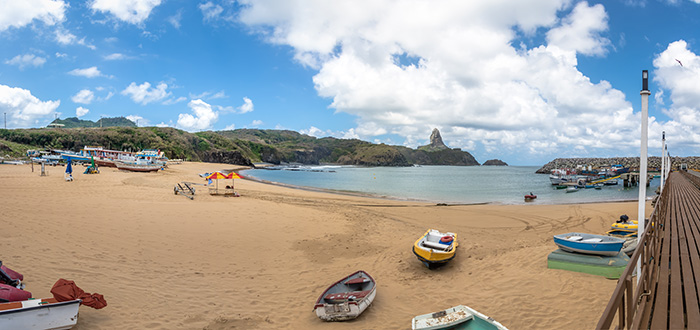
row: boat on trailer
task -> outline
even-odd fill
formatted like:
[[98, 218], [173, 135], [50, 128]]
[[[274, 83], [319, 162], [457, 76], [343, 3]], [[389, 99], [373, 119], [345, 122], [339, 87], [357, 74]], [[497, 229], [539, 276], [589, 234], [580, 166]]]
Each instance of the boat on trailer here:
[[625, 239], [610, 236], [571, 232], [572, 233], [561, 234], [553, 236], [555, 244], [561, 249], [568, 252], [607, 256], [615, 256], [619, 254], [625, 242]]
[[325, 321], [341, 321], [350, 320], [356, 318], [369, 307], [376, 295], [376, 282], [367, 272], [360, 270], [339, 280], [328, 287], [318, 298], [314, 306], [314, 311], [319, 318]]
[[81, 303], [80, 299], [59, 302], [54, 298], [47, 298], [45, 299], [32, 299], [12, 302], [0, 303], [0, 327], [3, 329], [24, 329], [47, 330], [55, 330], [70, 329], [74, 327], [78, 320], [78, 310]]
[[416, 256], [424, 265], [430, 269], [436, 268], [447, 263], [455, 257], [457, 246], [458, 248], [457, 236], [455, 233], [447, 232], [444, 233], [434, 229], [428, 229], [429, 230], [415, 242], [413, 246], [413, 252]]
[[412, 321], [412, 330], [429, 330], [440, 329], [463, 330], [508, 330], [505, 326], [491, 318], [469, 307], [463, 305], [459, 305], [439, 312], [425, 314], [414, 317]]

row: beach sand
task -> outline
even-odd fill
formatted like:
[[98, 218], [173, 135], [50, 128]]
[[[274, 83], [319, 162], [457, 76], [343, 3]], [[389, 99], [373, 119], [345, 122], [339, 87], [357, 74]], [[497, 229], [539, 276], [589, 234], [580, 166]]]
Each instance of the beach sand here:
[[[98, 175], [85, 175], [83, 166], [75, 166], [74, 182], [63, 181], [64, 167], [48, 167], [49, 176], [40, 176], [40, 166], [20, 165], [0, 165], [0, 261], [25, 276], [26, 289], [36, 297], [50, 297], [50, 287], [60, 278], [70, 279], [87, 292], [103, 294], [109, 305], [98, 311], [82, 305], [77, 329], [409, 329], [413, 316], [437, 311], [463, 303], [493, 318], [511, 329], [594, 329], [617, 283], [599, 276], [547, 269], [547, 255], [556, 248], [551, 235], [575, 231], [603, 234], [621, 214], [637, 215], [637, 202], [558, 205], [479, 205], [439, 206], [433, 204], [375, 199], [294, 189], [245, 180], [234, 180], [239, 198], [207, 195], [207, 187], [198, 185], [194, 200], [173, 194], [173, 185], [182, 181], [205, 183], [197, 174], [235, 168], [231, 165], [186, 162], [156, 173], [131, 173], [103, 167]], [[329, 284], [357, 270], [368, 271], [378, 283], [376, 301], [356, 320], [339, 323], [322, 322], [312, 311], [315, 300]], [[460, 245], [455, 259], [440, 270], [427, 270], [411, 252], [412, 243], [429, 228], [457, 233]], [[221, 180], [219, 187], [232, 183], [228, 180]]]

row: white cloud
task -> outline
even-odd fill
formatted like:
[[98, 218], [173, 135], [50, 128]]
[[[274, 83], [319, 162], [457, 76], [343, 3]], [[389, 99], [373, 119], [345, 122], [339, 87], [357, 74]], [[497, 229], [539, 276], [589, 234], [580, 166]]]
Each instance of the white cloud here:
[[157, 127], [170, 127], [170, 125], [163, 122], [160, 123], [155, 125]]
[[198, 6], [202, 13], [205, 21], [213, 20], [219, 17], [223, 11], [223, 7], [217, 4], [215, 4], [211, 2], [205, 2], [207, 3], [203, 3]]
[[177, 122], [177, 126], [189, 131], [198, 131], [211, 129], [213, 125], [218, 119], [218, 113], [212, 110], [212, 106], [208, 104], [200, 99], [189, 101], [188, 106], [195, 115], [187, 114], [179, 114]]
[[31, 0], [13, 1], [2, 1], [0, 13], [0, 32], [4, 31], [12, 27], [16, 28], [20, 28], [32, 23], [35, 19], [47, 25], [53, 25], [65, 21], [65, 11], [68, 6], [64, 1], [58, 0]]
[[125, 117], [125, 118], [135, 123], [138, 127], [142, 127], [149, 126], [149, 121], [138, 115], [129, 115]]
[[246, 97], [244, 97], [243, 100], [244, 100], [244, 104], [238, 107], [239, 113], [243, 114], [245, 113], [252, 112], [254, 109], [253, 101]]
[[187, 100], [187, 98], [185, 97], [179, 97], [175, 99], [169, 99], [163, 102], [164, 105], [171, 105], [182, 102]]
[[145, 105], [152, 102], [158, 101], [170, 96], [172, 94], [167, 91], [168, 85], [164, 83], [159, 83], [155, 88], [151, 88], [151, 84], [145, 81], [142, 85], [137, 85], [133, 81], [129, 86], [120, 93], [124, 95], [130, 96], [133, 101], [140, 104]]
[[0, 84], [0, 112], [7, 113], [8, 123], [9, 128], [25, 127], [38, 124], [40, 120], [50, 118], [53, 114], [60, 104], [60, 100], [52, 101], [40, 101], [37, 97], [33, 96], [29, 90]]
[[77, 108], [76, 109], [76, 117], [80, 118], [88, 113], [89, 113], [89, 109], [83, 108], [84, 107], [79, 107]]
[[123, 60], [131, 58], [121, 53], [113, 53], [105, 56], [104, 55], [104, 59], [107, 60], [113, 61], [114, 60]]
[[179, 29], [181, 25], [182, 16], [182, 12], [180, 11], [178, 11], [175, 15], [168, 17], [167, 20], [171, 25], [177, 29]]
[[231, 124], [227, 126], [223, 129], [226, 130], [234, 130], [235, 128], [235, 124]]
[[90, 104], [93, 100], [94, 98], [94, 94], [91, 90], [87, 89], [82, 89], [84, 90], [81, 90], [75, 95], [71, 97], [71, 100], [76, 103], [86, 104]]
[[114, 16], [118, 19], [134, 25], [140, 25], [148, 18], [153, 8], [161, 4], [161, 0], [124, 0], [120, 1], [104, 0], [94, 0], [90, 3], [90, 7], [94, 12], [99, 11], [103, 13], [108, 13]]
[[[604, 56], [612, 45], [604, 35], [608, 30], [607, 15], [603, 6], [581, 2], [573, 6], [569, 0], [523, 1], [490, 0], [478, 1], [358, 1], [310, 2], [299, 0], [284, 0], [260, 2], [244, 0], [239, 19], [272, 43], [291, 46], [296, 60], [304, 65], [318, 70], [312, 79], [318, 94], [331, 100], [331, 109], [356, 116], [356, 126], [347, 135], [367, 139], [388, 134], [402, 136], [411, 147], [426, 144], [432, 129], [437, 127], [450, 146], [472, 150], [477, 147], [525, 150], [531, 145], [547, 146], [549, 154], [572, 152], [571, 145], [581, 145], [587, 151], [612, 150], [617, 154], [621, 148], [634, 145], [639, 129], [639, 115], [634, 113], [624, 94], [605, 81], [594, 83], [577, 69], [577, 56]], [[528, 47], [519, 39], [524, 35], [547, 38], [547, 44]]]
[[66, 45], [71, 45], [76, 44], [85, 46], [93, 50], [97, 47], [93, 45], [86, 42], [84, 37], [79, 39], [75, 35], [61, 27], [60, 27], [54, 31], [55, 35], [55, 39], [59, 44]]
[[5, 61], [6, 64], [13, 65], [17, 65], [21, 71], [28, 66], [40, 67], [46, 62], [45, 58], [31, 54], [25, 54], [23, 55], [18, 55], [11, 59]]
[[589, 7], [587, 2], [580, 2], [575, 7], [569, 16], [564, 19], [562, 25], [550, 30], [547, 34], [547, 40], [550, 45], [554, 45], [562, 49], [574, 51], [587, 55], [604, 55], [607, 51], [607, 47], [611, 44], [608, 39], [600, 36], [599, 33], [608, 30], [607, 19], [607, 14], [604, 9], [603, 5], [599, 4]]
[[102, 74], [98, 68], [94, 66], [89, 68], [81, 69], [76, 69], [72, 70], [68, 73], [75, 76], [82, 76], [88, 78], [93, 78], [97, 77], [102, 76]]
[[262, 125], [263, 123], [263, 121], [259, 120], [253, 120], [250, 125], [250, 127], [258, 127]]

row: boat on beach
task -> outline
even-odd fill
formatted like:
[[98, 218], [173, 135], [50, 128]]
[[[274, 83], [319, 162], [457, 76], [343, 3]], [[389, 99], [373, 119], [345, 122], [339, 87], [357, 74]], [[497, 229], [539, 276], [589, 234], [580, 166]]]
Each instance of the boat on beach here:
[[636, 220], [628, 220], [630, 221], [621, 222], [617, 222], [612, 224], [611, 227], [612, 230], [624, 230], [637, 231], [638, 227], [638, 221]]
[[162, 167], [162, 165], [151, 163], [143, 163], [131, 162], [115, 161], [114, 163], [118, 169], [136, 172], [154, 172], [160, 170]]
[[614, 256], [619, 254], [625, 242], [625, 239], [609, 236], [572, 232], [570, 233], [555, 235], [553, 237], [555, 244], [562, 250], [569, 252], [606, 256]]
[[376, 283], [372, 277], [366, 272], [360, 270], [343, 278], [329, 286], [319, 297], [314, 306], [314, 311], [319, 318], [325, 321], [341, 321], [350, 320], [356, 318], [369, 307], [376, 295]]
[[444, 233], [434, 229], [428, 229], [425, 234], [418, 239], [414, 244], [413, 248], [413, 252], [424, 265], [430, 269], [436, 268], [447, 263], [454, 258], [458, 245], [456, 233], [446, 232]]
[[0, 328], [5, 329], [22, 329], [51, 330], [71, 329], [75, 326], [78, 320], [78, 310], [82, 300], [78, 299], [60, 302], [53, 298], [48, 298], [44, 299], [32, 299], [12, 302], [0, 303]]
[[508, 330], [505, 326], [491, 318], [473, 309], [463, 305], [459, 305], [439, 312], [425, 314], [414, 317], [412, 321], [412, 330], [429, 330], [440, 329], [463, 330]]
[[579, 191], [579, 187], [575, 186], [568, 186], [566, 189], [566, 193], [576, 192]]

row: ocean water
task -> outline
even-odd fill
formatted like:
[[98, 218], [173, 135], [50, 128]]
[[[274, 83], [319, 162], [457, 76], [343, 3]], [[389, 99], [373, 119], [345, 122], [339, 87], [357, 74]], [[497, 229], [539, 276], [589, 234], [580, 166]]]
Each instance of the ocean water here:
[[[276, 169], [253, 169], [240, 172], [245, 176], [267, 181], [302, 187], [318, 188], [335, 191], [356, 193], [386, 198], [456, 204], [492, 203], [507, 204], [524, 204], [524, 194], [534, 193], [539, 198], [527, 203], [550, 204], [634, 200], [638, 199], [638, 187], [624, 188], [621, 180], [617, 186], [605, 186], [601, 189], [584, 189], [571, 193], [566, 193], [565, 189], [557, 190], [551, 184], [547, 175], [534, 173], [539, 167], [523, 166], [427, 166], [405, 167], [375, 167], [335, 166], [320, 166], [278, 167]], [[659, 179], [654, 177], [646, 191], [647, 197], [653, 197], [659, 184]]]

